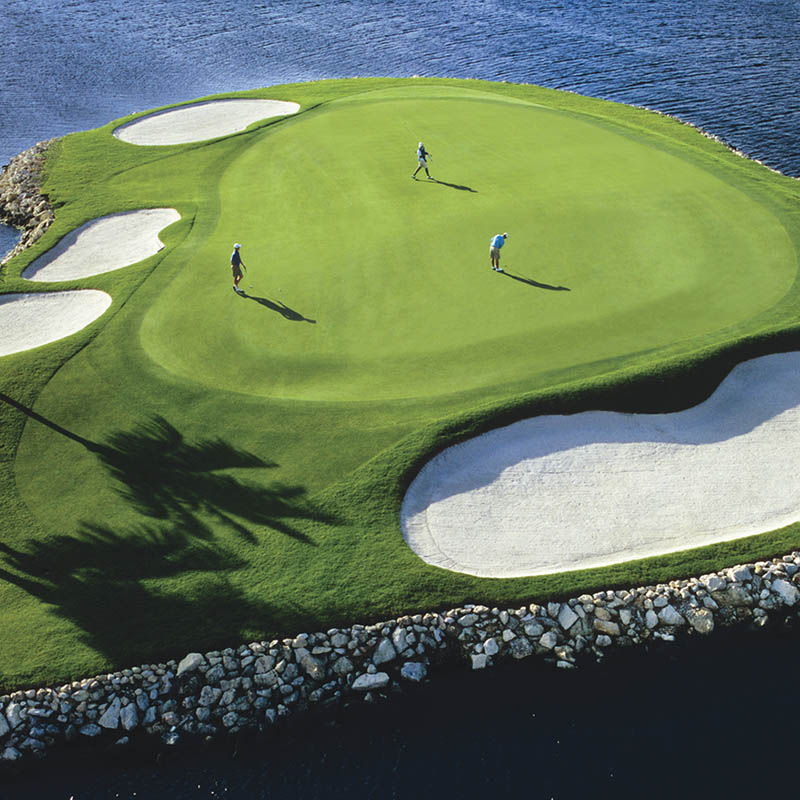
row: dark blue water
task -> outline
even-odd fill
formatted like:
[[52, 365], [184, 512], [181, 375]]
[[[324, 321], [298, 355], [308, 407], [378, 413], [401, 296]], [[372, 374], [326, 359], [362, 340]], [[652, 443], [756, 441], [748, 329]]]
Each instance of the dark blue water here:
[[91, 762], [70, 754], [43, 764], [35, 778], [9, 779], [0, 791], [0, 800], [104, 800], [108, 798], [190, 800], [209, 798], [291, 800], [436, 799], [485, 800], [492, 798], [570, 799], [704, 797], [796, 796], [797, 721], [800, 716], [796, 671], [800, 653], [800, 630], [741, 634], [719, 632], [688, 647], [661, 644], [648, 653], [622, 650], [602, 665], [565, 673], [531, 659], [481, 673], [440, 671], [432, 684], [374, 706], [365, 706], [250, 740], [232, 741], [186, 753], [170, 750], [133, 754], [97, 753]]
[[[794, 1], [722, 0], [519, 2], [421, 2], [315, 2], [252, 0], [0, 0], [0, 163], [39, 140], [103, 124], [130, 112], [213, 93], [291, 81], [362, 75], [472, 77], [535, 83], [662, 110], [705, 128], [737, 148], [789, 174], [800, 176], [800, 3]], [[53, 759], [32, 774], [0, 787], [0, 798], [242, 798], [609, 797], [642, 794], [654, 798], [670, 790], [694, 796], [697, 786], [738, 797], [757, 773], [785, 776], [792, 770], [799, 705], [794, 664], [800, 663], [800, 636], [760, 634], [756, 637], [718, 637], [687, 649], [633, 655], [608, 668], [561, 673], [526, 664], [484, 675], [455, 674], [405, 699], [251, 743], [182, 757], [141, 755], [137, 766], [110, 757]], [[0, 227], [0, 252], [11, 246], [13, 233]]]

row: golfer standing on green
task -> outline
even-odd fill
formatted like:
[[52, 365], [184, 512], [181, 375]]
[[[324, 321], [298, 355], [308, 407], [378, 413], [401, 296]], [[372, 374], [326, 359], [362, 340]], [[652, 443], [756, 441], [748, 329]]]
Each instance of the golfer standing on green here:
[[236, 243], [230, 260], [234, 283], [233, 290], [238, 294], [243, 295], [244, 291], [239, 289], [238, 285], [243, 276], [242, 269], [246, 269], [239, 252], [241, 245]]
[[502, 234], [498, 234], [491, 239], [490, 244], [490, 253], [491, 267], [493, 271], [504, 272], [504, 270], [499, 266], [500, 262], [500, 251], [508, 237], [508, 232]]
[[418, 166], [411, 178], [416, 180], [416, 176], [420, 169], [424, 169], [428, 179], [434, 180], [433, 179], [428, 170], [427, 163], [427, 159], [431, 156], [426, 150], [423, 143], [419, 141], [417, 153]]

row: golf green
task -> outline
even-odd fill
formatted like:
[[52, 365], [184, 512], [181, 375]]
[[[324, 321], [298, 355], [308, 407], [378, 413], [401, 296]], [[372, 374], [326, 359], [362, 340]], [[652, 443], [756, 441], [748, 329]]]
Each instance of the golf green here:
[[[405, 89], [369, 92], [320, 108], [256, 137], [225, 169], [218, 183], [222, 204], [213, 229], [144, 317], [142, 343], [153, 359], [172, 372], [212, 387], [271, 397], [312, 400], [350, 400], [411, 398], [502, 384], [539, 372], [657, 347], [733, 325], [774, 304], [790, 287], [797, 271], [793, 245], [779, 219], [754, 198], [662, 142], [583, 116], [480, 92], [441, 87], [415, 98]], [[223, 269], [233, 241], [241, 241], [248, 274], [243, 285], [249, 294], [269, 302], [239, 301], [232, 293]], [[410, 181], [418, 137], [431, 149], [434, 181]], [[492, 274], [488, 260], [489, 237], [509, 230], [503, 261], [509, 277]]]
[[[537, 578], [487, 579], [449, 572], [425, 564], [404, 543], [398, 518], [403, 492], [426, 459], [456, 441], [528, 416], [595, 409], [678, 411], [708, 396], [734, 364], [753, 355], [800, 347], [796, 316], [800, 207], [799, 183], [751, 162], [679, 122], [646, 111], [537, 87], [437, 79], [354, 79], [272, 87], [236, 95], [298, 102], [299, 114], [263, 121], [228, 137], [165, 147], [139, 147], [113, 137], [114, 124], [63, 138], [49, 155], [45, 189], [57, 209], [56, 222], [35, 246], [12, 261], [3, 273], [3, 292], [98, 289], [114, 298], [110, 310], [85, 330], [59, 342], [0, 359], [0, 636], [0, 686], [54, 681], [213, 647], [473, 601], [500, 604], [666, 580], [800, 547], [796, 528], [644, 561]], [[176, 208], [182, 219], [161, 233], [166, 248], [138, 264], [85, 279], [38, 285], [22, 280], [23, 269], [70, 231], [102, 215], [143, 208]], [[234, 242], [242, 242], [245, 298], [231, 291], [230, 254]], [[432, 154], [431, 179], [410, 180], [420, 139]], [[489, 239], [506, 230], [502, 276], [489, 269]]]

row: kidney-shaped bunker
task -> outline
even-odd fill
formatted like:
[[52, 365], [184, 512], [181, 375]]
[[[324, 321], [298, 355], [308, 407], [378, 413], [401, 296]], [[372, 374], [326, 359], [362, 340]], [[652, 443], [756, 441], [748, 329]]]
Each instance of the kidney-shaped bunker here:
[[101, 316], [111, 305], [112, 299], [107, 293], [96, 290], [78, 290], [61, 292], [24, 294], [20, 293], [0, 295], [0, 356], [28, 350], [66, 337], [82, 329]]
[[501, 428], [442, 451], [423, 468], [408, 489], [402, 508], [403, 532], [410, 547], [426, 562], [455, 571], [490, 577], [516, 577], [603, 566], [687, 549], [774, 530], [800, 520], [800, 474], [795, 465], [800, 448], [800, 352], [757, 358], [737, 366], [705, 403], [673, 414], [629, 414], [594, 411], [565, 416], [541, 416]]
[[241, 131], [259, 120], [296, 113], [300, 107], [298, 103], [264, 99], [229, 99], [198, 103], [153, 113], [120, 126], [113, 131], [115, 137], [130, 143], [140, 145], [174, 145], [206, 140], [224, 136]]
[[37, 282], [48, 282], [79, 279], [111, 271], [134, 264], [155, 254], [164, 246], [158, 235], [161, 230], [180, 219], [180, 214], [173, 208], [154, 208], [109, 215], [89, 222], [63, 237], [54, 247], [31, 263], [22, 273], [22, 277]]

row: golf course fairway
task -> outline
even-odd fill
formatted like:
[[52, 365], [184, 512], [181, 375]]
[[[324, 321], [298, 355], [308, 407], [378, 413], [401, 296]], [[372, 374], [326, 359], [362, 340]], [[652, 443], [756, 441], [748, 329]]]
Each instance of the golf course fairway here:
[[[227, 96], [299, 103], [298, 113], [264, 120], [228, 136], [169, 146], [135, 145], [112, 135], [135, 116], [61, 139], [49, 152], [44, 190], [56, 208], [56, 221], [38, 243], [3, 268], [3, 293], [94, 289], [112, 296], [111, 309], [82, 331], [52, 344], [0, 358], [0, 511], [4, 520], [0, 554], [0, 685], [7, 687], [65, 679], [186, 652], [473, 601], [498, 604], [667, 580], [800, 547], [800, 527], [627, 563], [536, 577], [480, 578], [427, 565], [405, 545], [399, 521], [404, 491], [425, 462], [451, 444], [531, 416], [589, 411], [675, 412], [706, 400], [736, 364], [758, 355], [800, 349], [798, 273], [800, 186], [671, 118], [640, 109], [531, 86], [439, 79], [353, 79], [271, 87]], [[173, 208], [181, 218], [159, 233], [164, 249], [133, 265], [87, 278], [42, 284], [24, 280], [23, 271], [73, 230], [112, 213]], [[229, 263], [233, 242], [241, 242], [245, 297], [233, 293]], [[489, 239], [506, 230], [502, 275], [489, 269]], [[432, 154], [431, 179], [412, 180], [419, 140]]]

